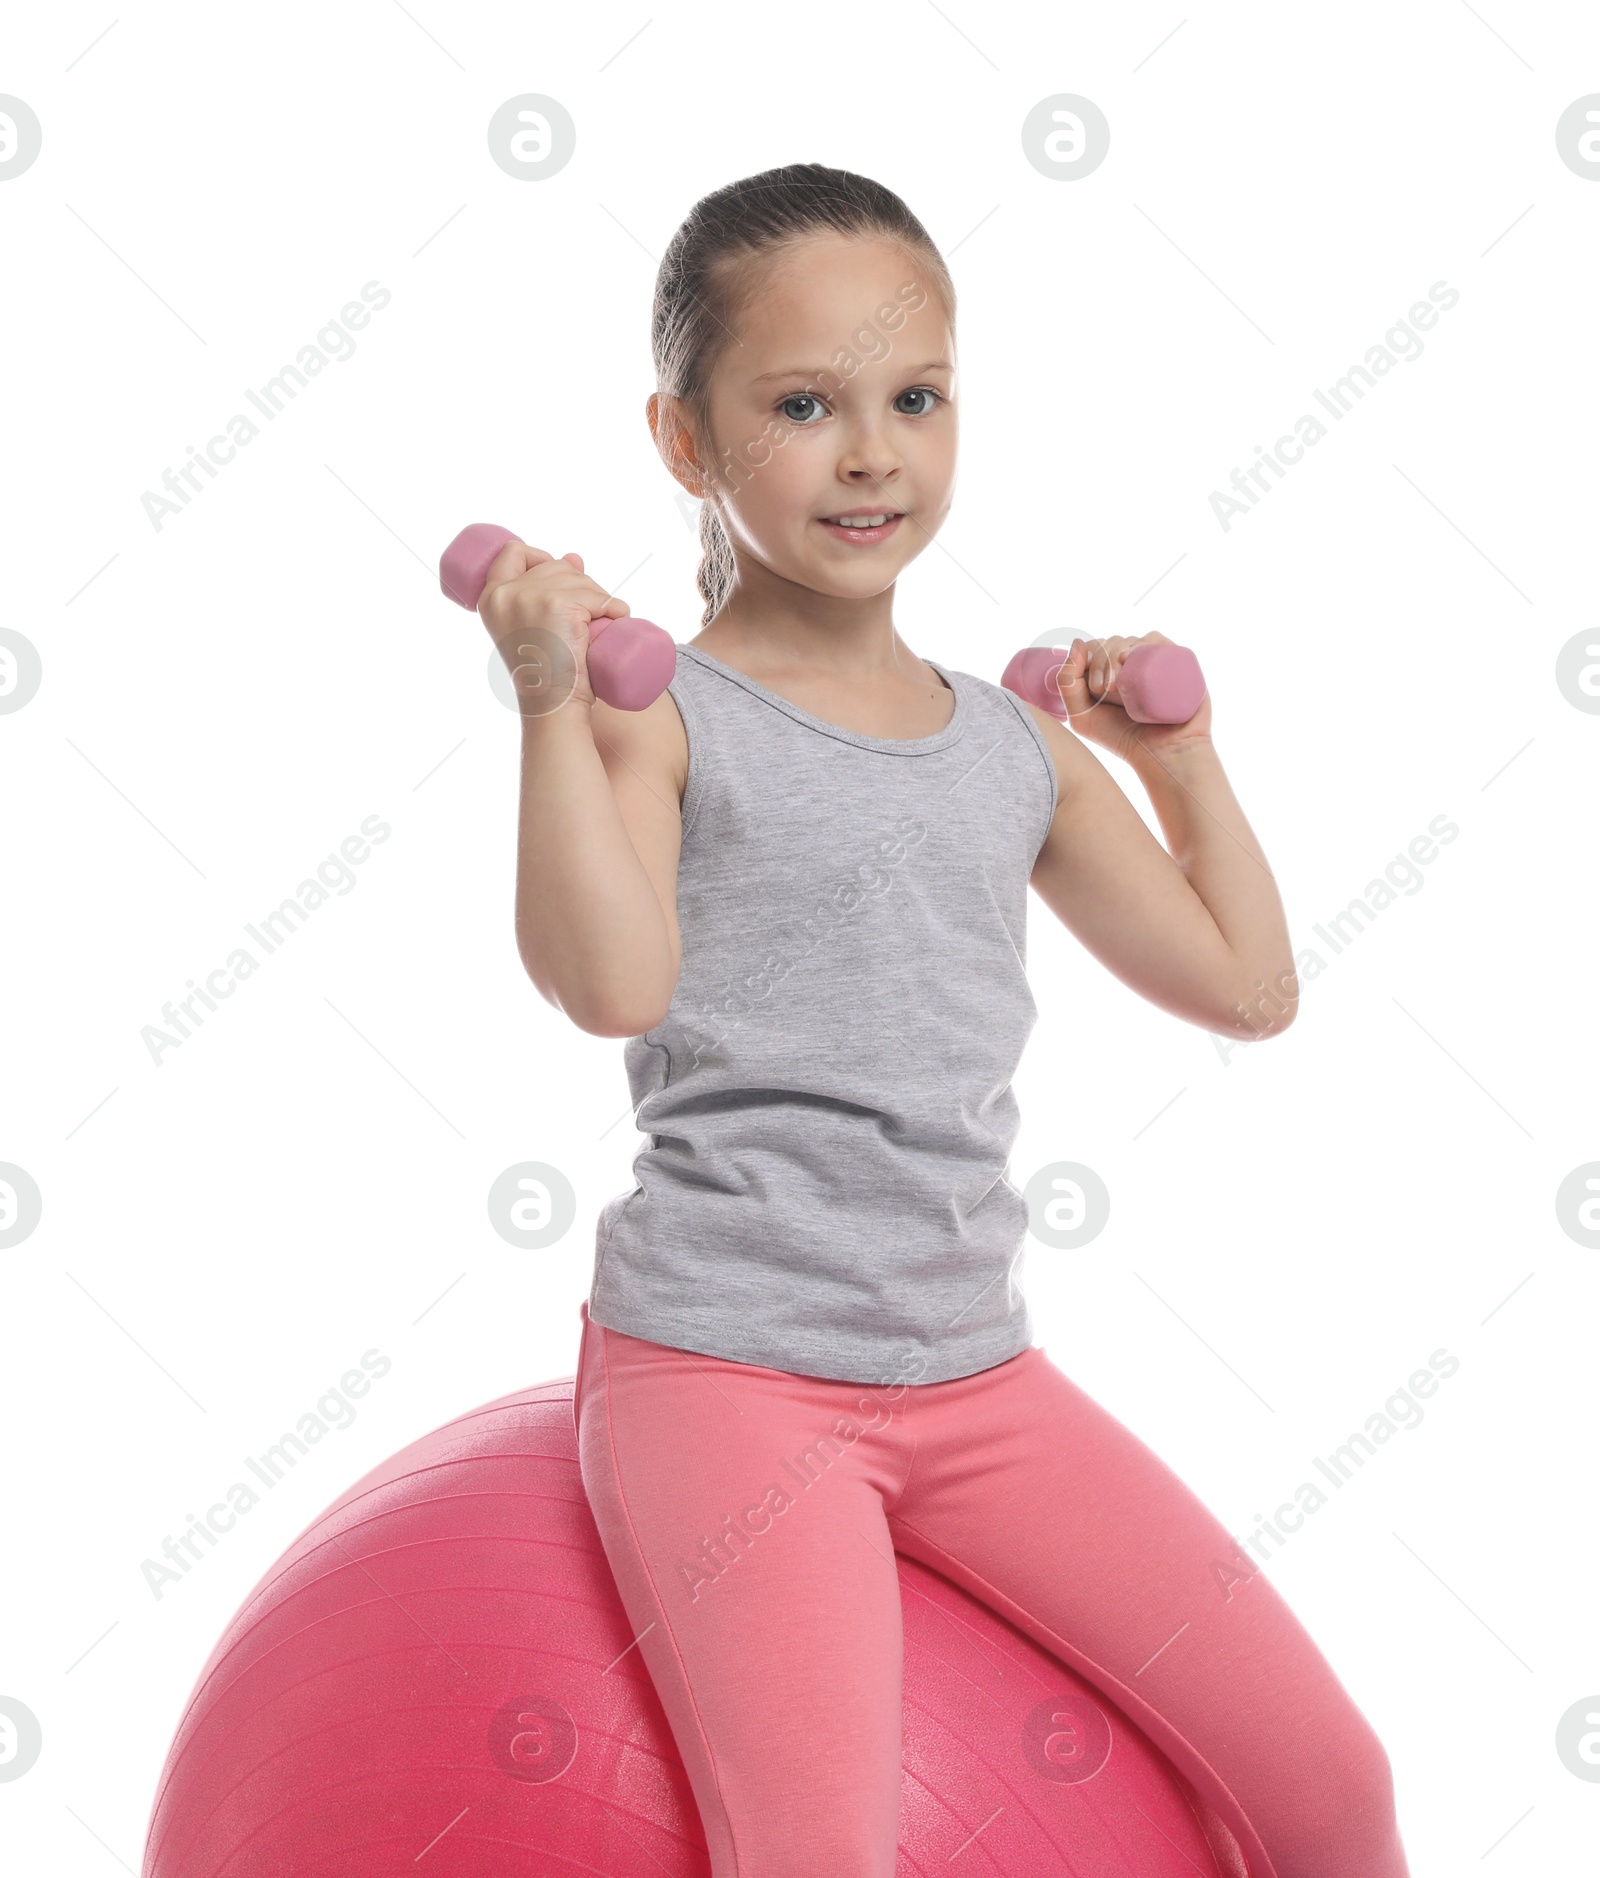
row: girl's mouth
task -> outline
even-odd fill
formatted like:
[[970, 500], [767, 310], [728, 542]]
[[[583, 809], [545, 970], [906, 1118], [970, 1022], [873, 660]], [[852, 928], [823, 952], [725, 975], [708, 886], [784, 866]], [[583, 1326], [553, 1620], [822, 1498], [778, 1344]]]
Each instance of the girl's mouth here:
[[904, 512], [880, 510], [849, 512], [842, 517], [818, 518], [820, 525], [836, 538], [859, 544], [868, 544], [883, 541], [895, 532]]

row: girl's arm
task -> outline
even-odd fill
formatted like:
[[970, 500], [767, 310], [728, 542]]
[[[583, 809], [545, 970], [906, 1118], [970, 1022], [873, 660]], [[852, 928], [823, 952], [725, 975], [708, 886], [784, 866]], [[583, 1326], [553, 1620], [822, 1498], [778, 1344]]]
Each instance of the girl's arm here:
[[558, 558], [513, 536], [504, 543], [487, 570], [477, 609], [509, 671], [523, 725], [515, 925], [519, 956], [537, 989], [581, 1029], [600, 1036], [631, 1037], [655, 1026], [668, 1008], [681, 965], [676, 890], [688, 745], [681, 718], [668, 692], [639, 713], [618, 710], [595, 699], [587, 674], [587, 650], [595, 620], [626, 615], [626, 603], [588, 577], [576, 552]]
[[1285, 915], [1273, 874], [1224, 773], [1208, 731], [1169, 735], [1160, 727], [1133, 727], [1120, 709], [1101, 703], [1096, 727], [1117, 725], [1115, 744], [1147, 789], [1168, 846], [1162, 847], [1094, 751], [1048, 712], [1028, 705], [1054, 756], [1060, 796], [1030, 882], [1064, 925], [1125, 984], [1174, 1015], [1217, 1032], [1258, 1039], [1281, 1033], [1293, 1020], [1299, 995]]
[[571, 699], [549, 714], [523, 717], [515, 934], [522, 962], [538, 990], [582, 1030], [603, 1037], [632, 1037], [657, 1025], [669, 1006], [681, 963], [675, 887], [681, 840], [681, 794], [687, 771], [687, 739], [671, 694], [664, 693], [643, 712], [630, 712]]

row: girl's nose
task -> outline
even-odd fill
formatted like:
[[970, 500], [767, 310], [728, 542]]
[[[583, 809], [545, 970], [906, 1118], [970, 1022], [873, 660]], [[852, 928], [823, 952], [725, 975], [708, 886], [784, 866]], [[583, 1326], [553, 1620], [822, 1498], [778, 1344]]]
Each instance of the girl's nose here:
[[900, 460], [887, 435], [881, 432], [860, 432], [849, 439], [839, 462], [839, 475], [848, 481], [865, 485], [870, 491], [899, 473]]
[[839, 477], [848, 483], [858, 483], [868, 495], [878, 491], [900, 472], [900, 457], [886, 438], [865, 438], [852, 444], [839, 459]]

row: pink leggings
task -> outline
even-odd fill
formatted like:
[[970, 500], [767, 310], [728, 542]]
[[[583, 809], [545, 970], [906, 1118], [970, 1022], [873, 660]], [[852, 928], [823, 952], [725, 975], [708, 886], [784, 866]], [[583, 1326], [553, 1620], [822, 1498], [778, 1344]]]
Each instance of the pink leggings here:
[[586, 1305], [575, 1400], [582, 1477], [611, 1569], [695, 1792], [715, 1878], [894, 1878], [901, 1770], [901, 1603], [893, 1550], [923, 1562], [990, 1606], [1104, 1693], [1165, 1754], [1233, 1833], [1253, 1878], [1406, 1878], [1388, 1759], [1376, 1734], [1286, 1603], [1190, 1489], [1146, 1445], [1056, 1368], [1039, 1346], [975, 1375], [929, 1385], [835, 1382], [701, 1355], [622, 1334], [588, 1320]]

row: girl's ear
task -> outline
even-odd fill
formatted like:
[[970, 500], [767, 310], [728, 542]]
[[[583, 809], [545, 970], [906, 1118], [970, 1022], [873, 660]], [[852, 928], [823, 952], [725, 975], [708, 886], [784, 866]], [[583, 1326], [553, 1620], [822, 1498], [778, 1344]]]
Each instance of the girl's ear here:
[[646, 403], [647, 420], [659, 454], [671, 474], [692, 496], [703, 499], [707, 493], [703, 471], [696, 451], [692, 427], [682, 401], [670, 394], [652, 393]]

